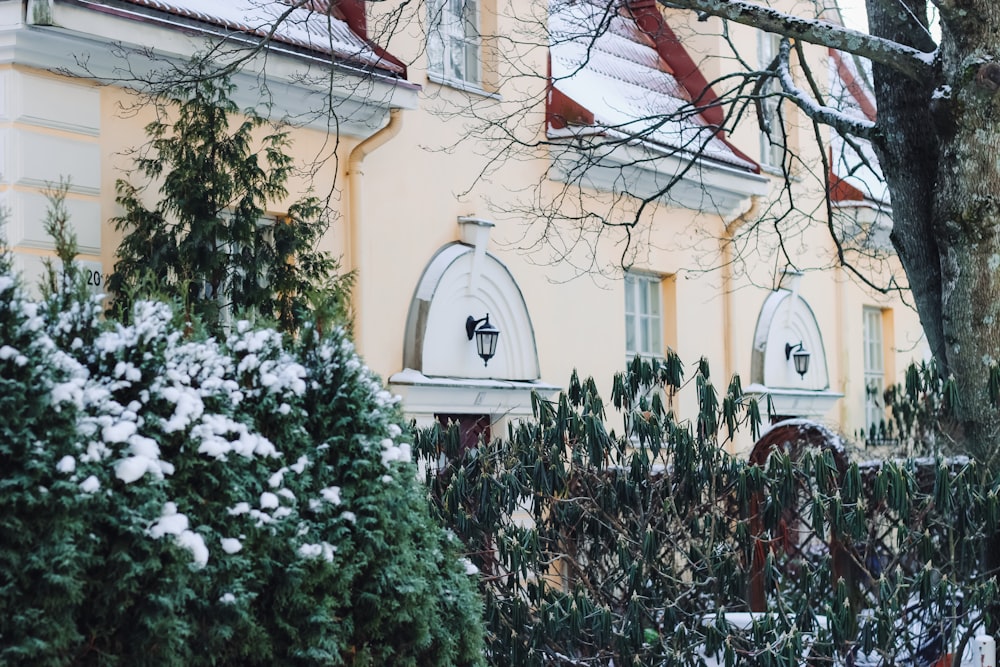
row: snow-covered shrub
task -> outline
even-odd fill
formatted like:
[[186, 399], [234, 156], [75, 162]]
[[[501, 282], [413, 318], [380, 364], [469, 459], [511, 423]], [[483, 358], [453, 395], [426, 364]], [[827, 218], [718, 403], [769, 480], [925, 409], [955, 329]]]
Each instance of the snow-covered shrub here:
[[[4, 256], [0, 260], [0, 438], [0, 610], [0, 663], [47, 665], [65, 664], [85, 639], [75, 624], [75, 612], [86, 593], [83, 574], [93, 557], [86, 548], [86, 518], [65, 500], [86, 493], [68, 471], [75, 466], [78, 455], [75, 410], [53, 408], [55, 389], [70, 379], [72, 366], [44, 334], [38, 304], [30, 301], [10, 274], [10, 264]], [[87, 469], [80, 465], [77, 476]]]
[[481, 604], [450, 535], [433, 522], [416, 476], [395, 401], [360, 360], [342, 330], [322, 336], [306, 327], [292, 343], [276, 332], [237, 322], [227, 340], [192, 339], [191, 329], [167, 304], [137, 300], [126, 324], [99, 321], [100, 303], [62, 292], [39, 304], [26, 298], [4, 262], [0, 278], [0, 552], [0, 665], [474, 665], [482, 660]]

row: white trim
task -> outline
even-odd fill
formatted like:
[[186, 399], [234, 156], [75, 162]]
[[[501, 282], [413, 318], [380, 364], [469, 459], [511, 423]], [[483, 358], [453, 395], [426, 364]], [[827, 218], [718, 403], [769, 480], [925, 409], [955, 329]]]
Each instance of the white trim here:
[[[794, 287], [791, 291], [783, 288], [772, 292], [765, 301], [761, 308], [755, 330], [751, 363], [751, 382], [762, 384], [768, 387], [792, 390], [828, 390], [830, 386], [823, 337], [811, 308]], [[796, 345], [800, 341], [811, 354], [809, 369], [804, 377], [799, 377], [790, 360], [786, 358], [785, 345]]]
[[[662, 359], [665, 353], [664, 338], [664, 323], [665, 317], [662, 294], [663, 286], [663, 277], [658, 274], [647, 273], [636, 271], [627, 271], [624, 276], [625, 300], [626, 358], [628, 362], [637, 355], [647, 359], [653, 358]], [[644, 293], [649, 300], [646, 304], [646, 308], [642, 310], [640, 301]], [[628, 344], [630, 332], [633, 336], [634, 348], [630, 349]], [[644, 335], [655, 340], [647, 340], [645, 347], [640, 344]], [[631, 311], [627, 308], [631, 296], [633, 307]]]
[[716, 213], [726, 219], [745, 211], [747, 198], [767, 194], [771, 183], [768, 177], [724, 164], [696, 157], [682, 151], [666, 152], [648, 144], [622, 144], [602, 148], [599, 144], [593, 144], [590, 152], [577, 149], [578, 142], [595, 141], [572, 133], [576, 138], [550, 130], [548, 135], [558, 143], [549, 146], [551, 164], [549, 175], [555, 181], [572, 183], [602, 191], [629, 194], [637, 198], [647, 199], [660, 193], [675, 178], [679, 179], [659, 199], [665, 203], [696, 211]]
[[406, 369], [389, 377], [388, 382], [390, 392], [401, 396], [404, 413], [411, 418], [445, 413], [466, 414], [489, 414], [494, 419], [502, 417], [526, 418], [531, 416], [531, 393], [536, 392], [546, 397], [560, 391], [560, 387], [542, 382], [525, 382], [484, 379], [450, 378], [431, 378], [411, 369]]
[[428, 80], [434, 83], [452, 88], [486, 98], [502, 101], [503, 99], [499, 93], [488, 91], [475, 84], [465, 81], [445, 76], [434, 70], [429, 70], [427, 73]]
[[[481, 0], [457, 0], [462, 3], [459, 13], [455, 12], [454, 0], [429, 0], [427, 4], [427, 40], [428, 78], [437, 77], [439, 82], [453, 87], [480, 92], [483, 78], [483, 53], [481, 31]], [[456, 60], [460, 63], [456, 71], [451, 72], [459, 76], [451, 76], [448, 71]], [[471, 22], [468, 18], [466, 13], [472, 13]]]
[[[883, 395], [887, 379], [885, 366], [886, 344], [884, 329], [885, 309], [875, 306], [862, 306], [862, 350], [864, 405], [864, 431], [870, 434], [872, 424], [878, 425], [887, 421]], [[869, 389], [874, 390], [874, 396], [869, 395]]]
[[[242, 108], [271, 103], [266, 115], [328, 132], [336, 129], [346, 136], [366, 137], [384, 125], [390, 108], [416, 109], [419, 86], [399, 80], [284, 49], [281, 44], [271, 43], [265, 57], [257, 56], [233, 79], [236, 89], [233, 100]], [[128, 62], [138, 76], [150, 76], [165, 65], [183, 65], [194, 54], [212, 44], [213, 36], [194, 36], [188, 31], [109, 15], [67, 4], [55, 3], [53, 26], [28, 26], [8, 8], [0, 8], [0, 63], [11, 63], [75, 74], [107, 83], [123, 82], [123, 51], [135, 50]], [[331, 126], [327, 108], [331, 96], [339, 114], [337, 127]], [[140, 53], [151, 49], [162, 62], [150, 61]], [[21, 3], [0, 3], [19, 7]]]
[[[748, 394], [760, 396], [762, 410], [764, 396], [770, 396], [776, 415], [822, 419], [843, 395], [830, 390], [827, 360], [821, 332], [812, 309], [798, 293], [799, 274], [786, 275], [782, 287], [770, 293], [761, 308], [755, 328], [751, 362], [750, 385], [746, 390]], [[811, 353], [809, 369], [804, 377], [799, 377], [790, 360], [786, 359], [785, 345], [800, 343]]]
[[26, 72], [10, 69], [0, 73], [0, 120], [8, 121], [95, 137], [100, 136], [100, 93], [97, 87], [35, 75]]
[[4, 169], [0, 177], [0, 182], [38, 189], [44, 191], [58, 184], [62, 178], [69, 178], [68, 192], [76, 194], [99, 196], [101, 183], [101, 155], [99, 143], [88, 137], [73, 138], [39, 132], [32, 129], [13, 129], [8, 127], [0, 129], [0, 145], [3, 153], [2, 162]]
[[[49, 202], [44, 193], [33, 191], [11, 189], [0, 194], [0, 209], [7, 213], [7, 240], [10, 246], [50, 250], [54, 249], [53, 239], [45, 232], [43, 223], [49, 208]], [[76, 235], [78, 252], [82, 255], [101, 255], [101, 232], [102, 222], [100, 201], [96, 199], [73, 197], [68, 197], [64, 202], [69, 218], [70, 225]]]
[[863, 248], [873, 249], [885, 252], [896, 252], [890, 238], [893, 227], [891, 207], [870, 200], [833, 202], [834, 219], [842, 231], [845, 239], [851, 239]]
[[[476, 248], [456, 242], [441, 247], [428, 264], [417, 285], [410, 306], [404, 338], [403, 365], [434, 377], [534, 381], [540, 377], [540, 367], [531, 319], [520, 288], [507, 267], [491, 253], [484, 253], [479, 264], [475, 262]], [[474, 343], [468, 340], [464, 325], [467, 317], [481, 318], [487, 314], [501, 333], [496, 354], [486, 367], [476, 353]]]
[[769, 396], [776, 415], [816, 419], [821, 419], [827, 415], [839, 399], [843, 398], [844, 394], [827, 390], [814, 391], [777, 388], [770, 388], [756, 382], [746, 387], [744, 393], [757, 399], [762, 413], [767, 409], [767, 397]]

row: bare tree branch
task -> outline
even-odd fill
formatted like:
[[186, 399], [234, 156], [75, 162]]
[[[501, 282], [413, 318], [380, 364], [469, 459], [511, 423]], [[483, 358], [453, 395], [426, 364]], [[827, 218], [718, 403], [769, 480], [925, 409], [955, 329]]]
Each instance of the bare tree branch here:
[[931, 78], [936, 51], [928, 53], [893, 41], [823, 21], [795, 16], [767, 7], [739, 0], [658, 0], [662, 6], [673, 9], [687, 9], [737, 22], [788, 37], [834, 48], [838, 50], [862, 56], [891, 68], [915, 80], [925, 80]]
[[831, 107], [823, 105], [809, 96], [806, 92], [797, 86], [792, 76], [789, 65], [791, 49], [790, 39], [786, 38], [781, 40], [777, 69], [777, 73], [783, 89], [790, 99], [810, 118], [823, 124], [830, 126], [843, 134], [852, 134], [871, 140], [876, 127], [873, 122], [851, 116]]

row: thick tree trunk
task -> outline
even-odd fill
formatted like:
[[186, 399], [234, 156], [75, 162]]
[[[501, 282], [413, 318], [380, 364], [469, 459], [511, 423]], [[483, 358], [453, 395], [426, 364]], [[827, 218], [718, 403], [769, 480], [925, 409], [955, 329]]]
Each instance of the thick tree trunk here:
[[[1000, 102], [1000, 28], [1000, 4], [994, 0], [952, 0], [942, 9], [941, 80], [922, 84], [901, 82], [898, 74], [877, 65], [874, 71], [879, 112], [880, 137], [876, 144], [890, 190], [894, 212], [893, 240], [903, 263], [931, 349], [946, 374], [954, 378], [959, 398], [958, 415], [964, 430], [964, 441], [958, 446], [993, 468], [997, 467], [1000, 414], [986, 392], [989, 367], [1000, 355]], [[902, 43], [925, 48], [930, 38], [913, 17], [924, 18], [925, 0], [869, 0], [869, 15], [873, 33]], [[900, 4], [909, 4], [909, 13], [900, 11]]]
[[942, 12], [945, 23], [941, 46], [942, 73], [952, 95], [946, 106], [949, 116], [940, 137], [941, 156], [934, 210], [935, 238], [940, 249], [942, 273], [942, 318], [948, 370], [955, 378], [961, 403], [959, 407], [968, 451], [993, 469], [999, 461], [1000, 414], [987, 393], [988, 368], [1000, 357], [1000, 94], [1000, 5], [994, 0], [965, 0]]
[[[892, 240], [905, 270], [932, 354], [943, 361], [945, 350], [941, 319], [940, 287], [941, 283], [939, 251], [934, 240], [932, 209], [939, 162], [939, 150], [931, 111], [927, 103], [935, 83], [908, 81], [902, 86], [899, 72], [883, 65], [872, 64], [878, 109], [878, 133], [874, 143], [892, 198], [894, 224]], [[934, 46], [917, 21], [906, 17], [894, 0], [868, 0], [869, 21], [872, 34], [900, 43], [929, 50]], [[926, 18], [925, 1], [911, 0], [909, 9], [916, 18]]]

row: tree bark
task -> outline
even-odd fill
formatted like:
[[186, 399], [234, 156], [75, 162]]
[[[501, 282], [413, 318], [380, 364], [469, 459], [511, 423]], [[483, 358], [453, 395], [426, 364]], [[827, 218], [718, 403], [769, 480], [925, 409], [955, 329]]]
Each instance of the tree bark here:
[[[938, 77], [922, 82], [901, 82], [898, 73], [883, 65], [873, 65], [878, 110], [879, 135], [875, 143], [892, 199], [894, 226], [892, 238], [906, 272], [927, 339], [943, 373], [955, 381], [959, 396], [958, 415], [965, 434], [960, 448], [991, 468], [1000, 462], [996, 445], [1000, 427], [1000, 413], [987, 394], [988, 367], [1000, 354], [1000, 136], [1000, 63], [992, 62], [1000, 56], [1000, 6], [993, 0], [965, 0], [944, 8]], [[905, 0], [906, 11], [900, 11], [898, 0], [868, 0], [869, 20], [873, 34], [922, 49], [931, 39], [920, 23], [926, 24], [926, 0]]]
[[938, 139], [941, 145], [937, 185], [934, 194], [933, 223], [941, 260], [942, 326], [948, 372], [954, 376], [960, 402], [959, 409], [968, 452], [993, 469], [999, 461], [997, 439], [1000, 428], [1000, 413], [986, 391], [989, 368], [1000, 356], [1000, 202], [1000, 86], [1000, 5], [994, 0], [968, 0], [951, 3], [942, 10], [941, 70], [952, 96], [946, 101], [948, 118]]
[[[941, 275], [939, 250], [933, 234], [933, 204], [940, 160], [937, 134], [931, 109], [928, 103], [936, 83], [931, 80], [901, 83], [899, 73], [885, 65], [873, 63], [873, 74], [878, 113], [878, 127], [873, 145], [877, 153], [890, 192], [893, 209], [892, 241], [906, 273], [932, 355], [946, 366], [940, 295]], [[897, 5], [879, 0], [869, 0], [868, 5], [869, 25], [873, 33], [889, 40], [929, 48], [934, 48], [919, 22], [908, 19]], [[926, 2], [911, 0], [909, 10], [926, 21]]]

